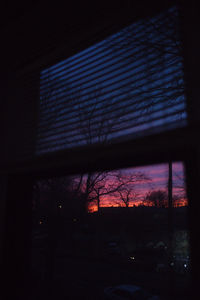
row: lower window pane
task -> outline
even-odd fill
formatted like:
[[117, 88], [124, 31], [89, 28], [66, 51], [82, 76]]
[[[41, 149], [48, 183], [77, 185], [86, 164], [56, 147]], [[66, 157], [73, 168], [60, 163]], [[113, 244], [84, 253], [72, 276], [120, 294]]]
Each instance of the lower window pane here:
[[164, 164], [102, 172], [91, 173], [36, 181], [34, 185], [33, 208], [32, 263], [33, 290], [32, 294], [33, 298], [44, 299], [44, 296], [56, 297], [63, 299], [86, 299], [148, 299], [152, 296], [158, 297], [153, 299], [188, 299], [190, 276], [190, 251], [187, 209], [188, 203], [185, 186], [184, 165], [180, 162], [173, 162]]

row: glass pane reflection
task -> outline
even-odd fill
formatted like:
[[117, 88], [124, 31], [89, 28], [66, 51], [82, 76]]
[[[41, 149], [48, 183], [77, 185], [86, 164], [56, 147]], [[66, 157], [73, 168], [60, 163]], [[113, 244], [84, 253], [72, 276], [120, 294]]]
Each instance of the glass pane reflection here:
[[[116, 299], [111, 297], [128, 294], [140, 293], [147, 295], [156, 295], [161, 299], [187, 299], [190, 280], [190, 251], [188, 221], [188, 203], [185, 186], [184, 165], [180, 162], [175, 162], [171, 165], [165, 164], [103, 172], [90, 173], [59, 178], [52, 178], [37, 181], [34, 186], [33, 207], [32, 262], [32, 270], [35, 296], [41, 297], [47, 294], [65, 299], [85, 299]], [[134, 287], [140, 288], [137, 293]]]

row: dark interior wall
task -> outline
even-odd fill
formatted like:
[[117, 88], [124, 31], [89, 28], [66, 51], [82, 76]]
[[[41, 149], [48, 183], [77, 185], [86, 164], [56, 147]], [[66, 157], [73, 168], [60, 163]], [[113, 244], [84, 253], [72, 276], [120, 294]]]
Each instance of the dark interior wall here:
[[183, 53], [185, 61], [185, 73], [186, 85], [187, 97], [188, 103], [187, 101], [189, 120], [190, 124], [193, 131], [200, 127], [200, 103], [199, 99], [200, 91], [199, 79], [200, 59], [199, 53], [200, 49], [200, 42], [198, 37], [199, 33], [199, 12], [196, 6], [195, 1], [185, 3], [182, 7], [182, 30], [183, 36], [182, 34], [183, 40]]
[[6, 204], [4, 208], [6, 212], [4, 216], [4, 233], [0, 242], [1, 245], [3, 239], [1, 270], [0, 272], [1, 280], [1, 284], [0, 299], [27, 299], [26, 293], [30, 292], [30, 288], [28, 285], [30, 281], [30, 275], [31, 247], [32, 213], [32, 192], [33, 184], [30, 177], [24, 176], [8, 176], [6, 182]]
[[[106, 30], [104, 34], [108, 35], [110, 27], [120, 28], [123, 23], [136, 20], [139, 18], [153, 14], [169, 5], [175, 1], [163, 1], [159, 5], [159, 1], [148, 1], [144, 0], [138, 1], [129, 1], [118, 1], [82, 2], [76, 1], [64, 3], [60, 1], [57, 4], [44, 1], [39, 2], [37, 1], [28, 6], [26, 4], [20, 7], [16, 5], [7, 9], [8, 18], [4, 17], [4, 26], [2, 25], [3, 38], [6, 42], [6, 51], [7, 55], [12, 54], [13, 60], [11, 64], [15, 64], [21, 66], [32, 61], [35, 65], [40, 56], [43, 60], [44, 65], [48, 57], [55, 49], [60, 54], [63, 49], [59, 49], [61, 45], [65, 47], [63, 55], [71, 55], [69, 53], [76, 50], [71, 48], [75, 41], [80, 44], [80, 40], [85, 36], [85, 40], [90, 36], [96, 32], [100, 33], [105, 26]], [[53, 55], [50, 62], [53, 63], [52, 59], [56, 60], [61, 59]], [[68, 49], [68, 53], [66, 54], [66, 49]], [[85, 45], [89, 42], [85, 41]]]

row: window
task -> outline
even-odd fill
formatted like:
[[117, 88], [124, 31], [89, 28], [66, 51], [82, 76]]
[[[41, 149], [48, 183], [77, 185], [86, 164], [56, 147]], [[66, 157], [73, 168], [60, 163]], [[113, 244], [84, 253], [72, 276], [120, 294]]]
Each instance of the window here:
[[96, 44], [74, 55], [59, 63], [41, 71], [40, 76], [40, 99], [39, 120], [36, 151], [38, 155], [53, 151], [82, 146], [88, 146], [93, 144], [112, 143], [120, 141], [134, 139], [139, 136], [143, 136], [185, 126], [187, 122], [186, 106], [184, 92], [182, 49], [179, 33], [178, 9], [174, 7], [152, 18], [143, 19], [127, 27]]
[[182, 162], [175, 162], [171, 164], [164, 164], [83, 174], [57, 178], [50, 178], [36, 181], [34, 186], [33, 211], [32, 260], [32, 271], [42, 287], [50, 280], [53, 294], [60, 290], [63, 297], [73, 295], [74, 299], [80, 295], [97, 299], [106, 295], [110, 286], [117, 290], [118, 285], [128, 285], [130, 294], [134, 286], [138, 287], [143, 295], [157, 295], [162, 299], [171, 299], [172, 294], [183, 299], [188, 296], [188, 291], [190, 280], [190, 253], [188, 219], [187, 212], [188, 204], [185, 185], [184, 166]]
[[[2, 155], [6, 205], [5, 232], [5, 242], [2, 271], [6, 282], [5, 291], [20, 298], [24, 291], [29, 296], [29, 242], [32, 237], [32, 299], [59, 298], [69, 299], [69, 294], [82, 299], [103, 297], [108, 290], [115, 290], [122, 286], [130, 291], [134, 286], [152, 295], [157, 295], [162, 299], [189, 299], [191, 290], [197, 290], [199, 283], [198, 272], [199, 248], [195, 238], [199, 235], [198, 185], [199, 181], [199, 143], [195, 136], [198, 131], [197, 78], [198, 45], [195, 38], [198, 17], [194, 7], [184, 4], [179, 26], [179, 9], [175, 7], [165, 10], [169, 3], [138, 1], [128, 1], [131, 8], [114, 8], [111, 14], [97, 14], [96, 9], [92, 20], [86, 17], [87, 13], [77, 14], [77, 8], [72, 12], [63, 11], [61, 23], [52, 22], [61, 11], [44, 5], [36, 26], [31, 20], [35, 20], [35, 12], [27, 23], [16, 24], [16, 30], [5, 29], [3, 36], [5, 46], [3, 81], [5, 85], [2, 92], [7, 101], [3, 101], [4, 126], [7, 130]], [[31, 181], [35, 177], [32, 213], [33, 228], [31, 237], [30, 215]], [[185, 193], [183, 164], [186, 164], [189, 205]], [[17, 36], [16, 51], [7, 42], [8, 35], [13, 42]], [[91, 180], [100, 180], [97, 186], [87, 184], [89, 176]], [[189, 292], [191, 270], [191, 256], [192, 260], [192, 288]], [[185, 96], [185, 75], [187, 79], [187, 100]], [[134, 182], [127, 182], [128, 173]], [[192, 216], [188, 225], [188, 210]], [[184, 56], [184, 73], [182, 53]], [[142, 4], [146, 3], [145, 11]], [[155, 178], [159, 178], [156, 185]]]

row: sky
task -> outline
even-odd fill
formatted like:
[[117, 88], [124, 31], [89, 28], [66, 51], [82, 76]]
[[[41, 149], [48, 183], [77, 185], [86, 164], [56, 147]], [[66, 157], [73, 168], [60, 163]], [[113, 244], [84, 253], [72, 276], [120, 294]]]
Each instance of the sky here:
[[[167, 192], [168, 178], [168, 164], [159, 164], [157, 165], [153, 165], [134, 168], [129, 168], [121, 170], [123, 174], [128, 174], [126, 175], [132, 174], [136, 172], [140, 172], [146, 175], [150, 179], [147, 181], [143, 181], [138, 183], [134, 185], [134, 189], [137, 194], [137, 198], [134, 202], [130, 203], [130, 206], [137, 205], [135, 206], [144, 204], [143, 200], [148, 192], [155, 190], [161, 190]], [[175, 162], [172, 164], [173, 188], [173, 196], [180, 196], [181, 200], [179, 205], [187, 205], [187, 200], [185, 195], [184, 170], [184, 164], [181, 162]], [[102, 196], [100, 205], [101, 207], [116, 206], [123, 206], [123, 202], [110, 195]], [[91, 211], [96, 211], [97, 207], [94, 203], [90, 207]]]

